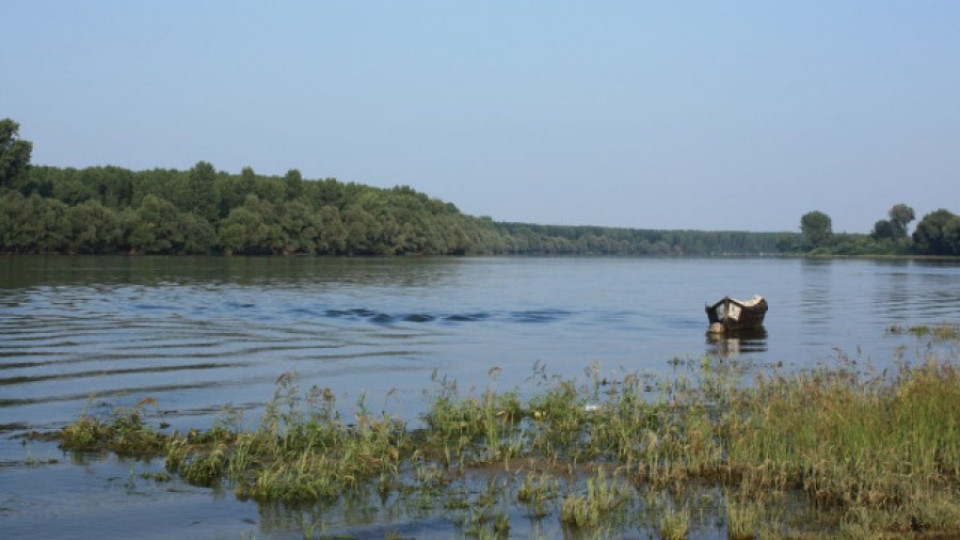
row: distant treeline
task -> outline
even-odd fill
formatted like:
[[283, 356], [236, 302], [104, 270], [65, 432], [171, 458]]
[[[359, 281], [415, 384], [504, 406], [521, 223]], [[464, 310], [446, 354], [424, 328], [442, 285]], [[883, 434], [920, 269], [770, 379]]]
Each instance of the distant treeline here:
[[238, 175], [219, 171], [203, 160], [187, 171], [164, 169], [137, 171], [111, 166], [80, 169], [30, 165], [32, 143], [18, 138], [19, 124], [8, 118], [0, 120], [0, 253], [134, 254], [321, 255], [616, 254], [630, 255], [753, 254], [775, 252], [779, 236], [761, 233], [632, 230], [594, 227], [568, 227], [497, 223], [488, 218], [464, 215], [454, 206], [404, 186], [382, 189], [333, 179], [307, 180], [294, 168], [281, 177], [257, 175], [249, 166]]
[[960, 256], [960, 217], [946, 209], [939, 209], [923, 216], [912, 234], [908, 233], [909, 224], [916, 219], [915, 211], [908, 205], [901, 203], [893, 206], [888, 212], [888, 218], [876, 221], [870, 234], [833, 233], [831, 217], [820, 211], [812, 211], [802, 215], [800, 225], [801, 233], [799, 237], [785, 238], [780, 245], [781, 252], [823, 256], [846, 255], [913, 255], [936, 256]]
[[10, 119], [0, 119], [0, 253], [35, 254], [55, 253], [78, 254], [371, 255], [478, 255], [493, 254], [550, 255], [751, 255], [782, 253], [825, 255], [864, 255], [897, 254], [960, 255], [960, 217], [942, 208], [923, 217], [911, 236], [907, 227], [916, 218], [913, 209], [903, 203], [892, 206], [887, 219], [877, 220], [870, 234], [833, 234], [831, 217], [817, 210], [801, 216], [800, 233], [767, 233], [724, 231], [663, 230], [498, 223], [489, 218], [464, 215], [454, 206], [404, 186], [382, 189], [333, 179], [307, 180], [294, 168], [281, 177], [258, 175], [248, 166], [237, 175], [219, 171], [203, 160], [187, 171], [164, 169], [136, 171], [111, 166], [80, 169], [30, 165], [32, 143], [18, 138], [19, 124]]
[[146, 254], [211, 254], [275, 255], [280, 254], [335, 255], [599, 254], [634, 255], [697, 255], [774, 253], [783, 234], [736, 232], [670, 231], [496, 223], [488, 218], [464, 215], [454, 206], [404, 186], [384, 189], [327, 179], [306, 181], [296, 169], [281, 177], [259, 175], [247, 167], [239, 175], [216, 171], [210, 163], [200, 162], [187, 171], [163, 170], [133, 171], [117, 167], [65, 168], [31, 165], [0, 190], [0, 251], [9, 253]]
[[623, 255], [757, 255], [777, 253], [781, 244], [788, 238], [798, 238], [800, 234], [727, 231], [666, 230], [617, 228], [589, 226], [536, 225], [519, 223], [493, 223], [496, 229], [507, 242], [504, 252], [522, 254], [600, 254]]

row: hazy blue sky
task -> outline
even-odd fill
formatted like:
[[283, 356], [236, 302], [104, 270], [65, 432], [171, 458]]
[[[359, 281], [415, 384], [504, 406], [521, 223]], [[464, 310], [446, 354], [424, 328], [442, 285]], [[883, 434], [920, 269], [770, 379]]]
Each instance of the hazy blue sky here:
[[960, 213], [960, 3], [955, 1], [561, 1], [190, 1], [0, 0], [4, 29], [0, 57], [0, 115], [21, 122], [21, 137], [34, 142], [33, 163], [62, 166], [116, 165], [133, 169], [188, 168], [203, 159], [232, 174], [249, 165], [260, 174], [280, 175], [295, 167], [310, 179], [326, 177], [384, 187], [402, 184], [455, 204], [465, 212], [504, 221], [684, 229], [797, 230], [802, 213], [818, 208], [832, 216], [835, 231], [868, 232], [894, 203], [907, 203], [921, 216], [942, 206]]

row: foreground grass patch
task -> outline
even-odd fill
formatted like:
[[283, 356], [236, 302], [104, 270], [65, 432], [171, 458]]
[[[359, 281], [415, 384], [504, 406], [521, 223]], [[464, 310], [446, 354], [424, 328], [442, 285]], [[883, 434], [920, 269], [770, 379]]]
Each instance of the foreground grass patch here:
[[120, 410], [107, 419], [82, 418], [56, 435], [64, 449], [75, 451], [106, 450], [166, 459], [167, 470], [194, 485], [231, 487], [239, 497], [275, 504], [330, 508], [349, 500], [351, 508], [397, 507], [412, 515], [442, 515], [470, 536], [507, 536], [512, 529], [510, 516], [521, 513], [533, 520], [552, 519], [571, 534], [634, 529], [677, 539], [707, 525], [706, 512], [729, 539], [769, 536], [931, 536], [960, 533], [960, 373], [956, 360], [931, 361], [888, 375], [866, 377], [844, 365], [792, 373], [764, 370], [708, 357], [678, 366], [687, 369], [666, 380], [631, 375], [618, 380], [544, 380], [543, 390], [525, 401], [515, 392], [487, 392], [462, 397], [451, 383], [441, 380], [421, 423], [413, 427], [385, 414], [373, 415], [360, 403], [349, 422], [340, 419], [332, 391], [314, 387], [302, 393], [291, 376], [280, 377], [275, 395], [255, 429], [245, 431], [218, 426], [204, 432], [162, 434], [145, 423], [142, 408]]

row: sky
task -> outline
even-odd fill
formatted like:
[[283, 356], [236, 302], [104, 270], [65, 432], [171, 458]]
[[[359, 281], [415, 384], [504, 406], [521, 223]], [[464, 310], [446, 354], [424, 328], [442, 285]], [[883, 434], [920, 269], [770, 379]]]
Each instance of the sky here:
[[138, 170], [158, 168], [188, 169], [201, 160], [233, 174], [250, 165], [260, 175], [282, 175], [295, 167], [308, 179], [333, 178], [379, 187], [407, 186], [456, 205], [463, 212], [500, 221], [665, 229], [798, 231], [802, 214], [817, 209], [831, 216], [834, 231], [867, 233], [898, 202], [913, 206], [918, 217], [942, 207], [960, 214], [960, 2], [867, 0], [741, 1], [408, 1], [98, 0], [0, 0], [4, 31], [0, 55], [0, 116], [20, 122], [20, 138], [33, 141], [32, 164], [68, 167], [112, 165]]

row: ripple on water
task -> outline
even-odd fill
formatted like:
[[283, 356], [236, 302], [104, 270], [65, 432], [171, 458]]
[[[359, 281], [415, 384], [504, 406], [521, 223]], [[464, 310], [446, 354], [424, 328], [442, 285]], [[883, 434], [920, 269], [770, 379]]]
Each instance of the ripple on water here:
[[[278, 375], [295, 372], [298, 385], [331, 388], [348, 413], [363, 395], [369, 406], [417, 420], [434, 370], [455, 380], [466, 393], [490, 384], [490, 366], [500, 367], [503, 388], [525, 383], [535, 362], [542, 361], [549, 374], [576, 378], [595, 362], [607, 373], [668, 370], [668, 359], [713, 354], [754, 356], [760, 361], [804, 362], [834, 356], [833, 346], [853, 350], [862, 345], [872, 359], [882, 361], [899, 345], [918, 346], [911, 336], [886, 336], [882, 330], [892, 324], [927, 324], [960, 319], [960, 268], [955, 264], [932, 269], [911, 263], [884, 273], [882, 264], [865, 261], [839, 261], [813, 265], [791, 260], [710, 260], [710, 279], [705, 281], [703, 260], [586, 259], [564, 260], [509, 259], [329, 261], [306, 259], [243, 259], [87, 258], [50, 259], [51, 268], [95, 267], [106, 264], [131, 270], [106, 279], [91, 270], [20, 276], [0, 292], [0, 460], [23, 461], [26, 451], [13, 436], [32, 429], [56, 429], [86, 413], [106, 415], [115, 406], [133, 406], [147, 396], [159, 402], [147, 412], [179, 429], [210, 427], [226, 405], [244, 412], [244, 421], [252, 424], [274, 394]], [[43, 523], [63, 522], [62, 529], [42, 529], [47, 536], [85, 526], [97, 537], [99, 520], [125, 519], [179, 533], [201, 530], [234, 531], [212, 516], [229, 504], [203, 490], [203, 497], [172, 495], [169, 516], [165, 500], [120, 488], [130, 475], [129, 462], [108, 470], [66, 464], [30, 470], [12, 480], [5, 470], [0, 499], [0, 531], [9, 533], [13, 493], [53, 512], [14, 518], [25, 537]], [[708, 340], [702, 302], [743, 288], [745, 278], [765, 296], [777, 299], [767, 316], [767, 335]], [[272, 519], [257, 513], [256, 504], [231, 508], [233, 518]], [[392, 523], [388, 529], [429, 535], [430, 523], [411, 522], [410, 528]], [[375, 524], [355, 529], [382, 536]]]

